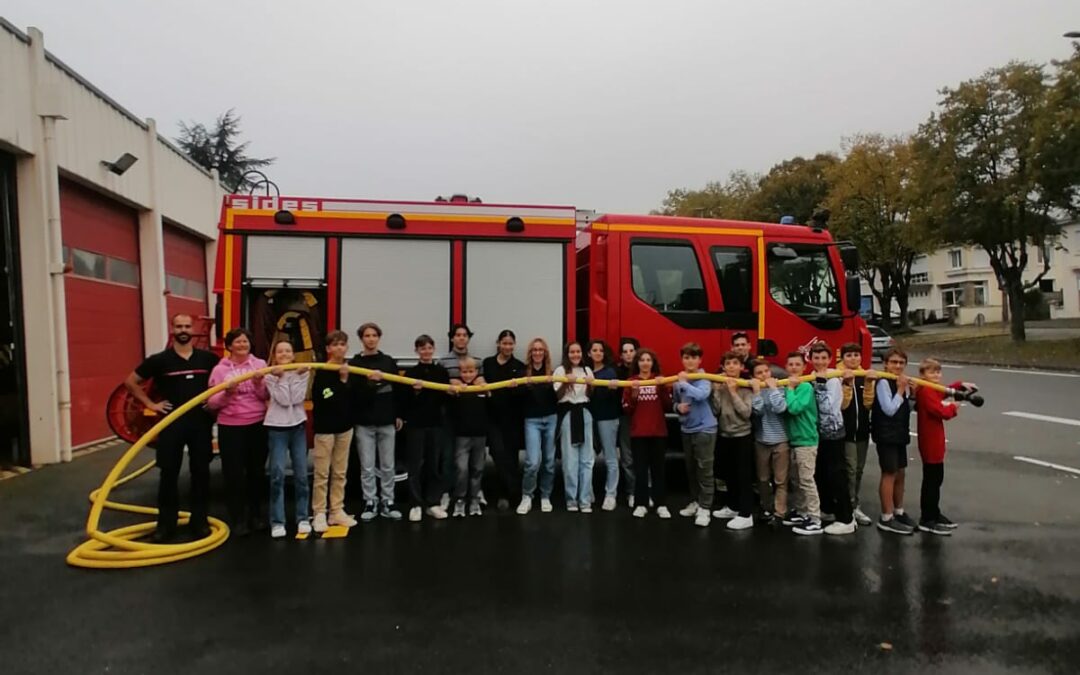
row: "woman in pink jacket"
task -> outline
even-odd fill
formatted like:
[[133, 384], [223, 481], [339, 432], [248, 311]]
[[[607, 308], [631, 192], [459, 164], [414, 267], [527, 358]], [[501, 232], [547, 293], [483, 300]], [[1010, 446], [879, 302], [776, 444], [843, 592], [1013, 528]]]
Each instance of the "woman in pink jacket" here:
[[[238, 383], [233, 383], [225, 390], [210, 397], [206, 406], [217, 413], [218, 441], [226, 487], [230, 526], [236, 536], [243, 536], [254, 530], [265, 529], [265, 521], [261, 516], [268, 444], [264, 422], [269, 394], [261, 375]], [[266, 362], [251, 354], [252, 336], [246, 329], [236, 328], [227, 333], [224, 340], [229, 355], [221, 360], [211, 373], [209, 383], [211, 387], [266, 367]]]

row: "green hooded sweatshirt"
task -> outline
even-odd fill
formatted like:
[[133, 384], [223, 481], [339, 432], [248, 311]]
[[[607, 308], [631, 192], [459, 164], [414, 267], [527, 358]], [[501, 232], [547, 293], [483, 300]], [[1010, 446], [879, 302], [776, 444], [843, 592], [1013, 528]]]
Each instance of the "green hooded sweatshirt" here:
[[815, 447], [819, 445], [817, 403], [812, 385], [807, 382], [802, 382], [794, 390], [789, 388], [785, 392], [787, 407], [785, 423], [789, 440], [791, 447]]

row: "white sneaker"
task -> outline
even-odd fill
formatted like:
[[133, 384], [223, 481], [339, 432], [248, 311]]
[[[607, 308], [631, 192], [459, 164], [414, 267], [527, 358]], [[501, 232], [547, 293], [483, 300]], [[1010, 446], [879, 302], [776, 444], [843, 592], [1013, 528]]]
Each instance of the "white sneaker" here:
[[713, 511], [712, 514], [713, 518], [725, 519], [729, 520], [738, 517], [738, 513], [729, 507], [725, 506], [725, 507]]
[[632, 509], [635, 507], [635, 498], [633, 495], [629, 495], [628, 498], [628, 507]]
[[458, 500], [455, 504], [453, 510], [453, 514], [452, 514], [454, 518], [464, 518], [466, 515], [466, 510], [464, 501]]
[[420, 522], [422, 518], [422, 509], [418, 506], [413, 506], [409, 511], [408, 518], [410, 522]]
[[550, 500], [551, 499], [541, 498], [541, 512], [548, 513], [552, 512], [553, 508], [552, 504]]
[[444, 510], [449, 509], [450, 503], [450, 497], [449, 493], [443, 493], [440, 499], [440, 507]]
[[584, 514], [590, 514], [594, 511], [591, 504], [584, 504], [580, 506], [580, 512]]
[[579, 508], [577, 502], [568, 502], [566, 506], [568, 512], [578, 512]]
[[862, 512], [860, 508], [856, 508], [853, 513], [856, 523], [860, 526], [868, 526], [872, 524], [872, 519]]
[[644, 518], [647, 513], [647, 508], [643, 506], [640, 506], [635, 508], [632, 514], [634, 518]]
[[310, 521], [305, 519], [298, 522], [297, 526], [297, 530], [298, 534], [306, 535], [311, 533], [312, 527]]
[[844, 523], [837, 521], [832, 523], [825, 527], [824, 530], [825, 534], [834, 535], [842, 535], [853, 534], [856, 530], [856, 524], [853, 518], [852, 522]]
[[522, 515], [526, 515], [531, 511], [533, 498], [527, 495], [522, 497], [522, 499], [519, 505], [516, 510], [517, 514]]
[[440, 520], [448, 518], [448, 512], [440, 505], [435, 505], [428, 508], [427, 512], [429, 516], [437, 520]]
[[701, 527], [709, 527], [711, 520], [711, 515], [709, 510], [705, 509], [699, 509], [695, 517], [694, 522], [695, 525]]
[[666, 506], [659, 506], [656, 510], [658, 517], [662, 519], [671, 519], [671, 513]]
[[742, 530], [752, 528], [754, 524], [753, 516], [743, 517], [736, 515], [736, 517], [730, 520], [727, 524], [727, 528], [731, 530]]
[[679, 515], [685, 517], [692, 517], [696, 515], [699, 511], [699, 506], [697, 501], [691, 502], [685, 507], [679, 511]]
[[325, 513], [319, 513], [314, 517], [313, 528], [315, 532], [320, 533], [326, 532], [328, 529], [328, 525], [327, 518]]
[[336, 514], [332, 514], [327, 521], [329, 525], [334, 526], [339, 525], [349, 527], [353, 527], [357, 525], [357, 520], [351, 515], [343, 511]]
[[271, 537], [276, 539], [279, 538], [283, 538], [287, 535], [287, 531], [285, 526], [281, 524], [274, 524], [271, 528]]
[[616, 509], [617, 503], [615, 497], [607, 496], [604, 500], [602, 504], [602, 511], [612, 511]]

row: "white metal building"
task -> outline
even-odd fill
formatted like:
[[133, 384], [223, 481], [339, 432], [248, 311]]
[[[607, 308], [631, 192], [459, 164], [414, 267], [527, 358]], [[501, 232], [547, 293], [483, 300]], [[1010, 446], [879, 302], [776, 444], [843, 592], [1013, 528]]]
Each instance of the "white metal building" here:
[[217, 219], [223, 194], [216, 176], [198, 166], [158, 133], [154, 120], [138, 118], [44, 49], [43, 33], [32, 27], [25, 33], [0, 18], [0, 216], [5, 274], [0, 282], [0, 415], [0, 463], [39, 464], [70, 460], [72, 449], [111, 436], [105, 417], [106, 398], [145, 354], [164, 348], [169, 314], [180, 311], [207, 316]]

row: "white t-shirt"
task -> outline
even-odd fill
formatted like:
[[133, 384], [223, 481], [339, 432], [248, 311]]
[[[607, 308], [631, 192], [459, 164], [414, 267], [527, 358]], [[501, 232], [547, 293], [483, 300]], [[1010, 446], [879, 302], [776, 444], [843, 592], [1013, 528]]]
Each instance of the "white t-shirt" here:
[[[572, 384], [567, 391], [567, 392], [559, 402], [561, 403], [580, 404], [587, 403], [589, 399], [588, 394], [588, 385], [584, 384]], [[593, 377], [593, 373], [590, 367], [579, 367], [573, 368], [572, 376], [581, 378], [588, 377]], [[565, 370], [561, 365], [554, 370], [553, 375], [558, 376], [567, 375]], [[556, 381], [553, 386], [557, 392], [564, 384]]]

